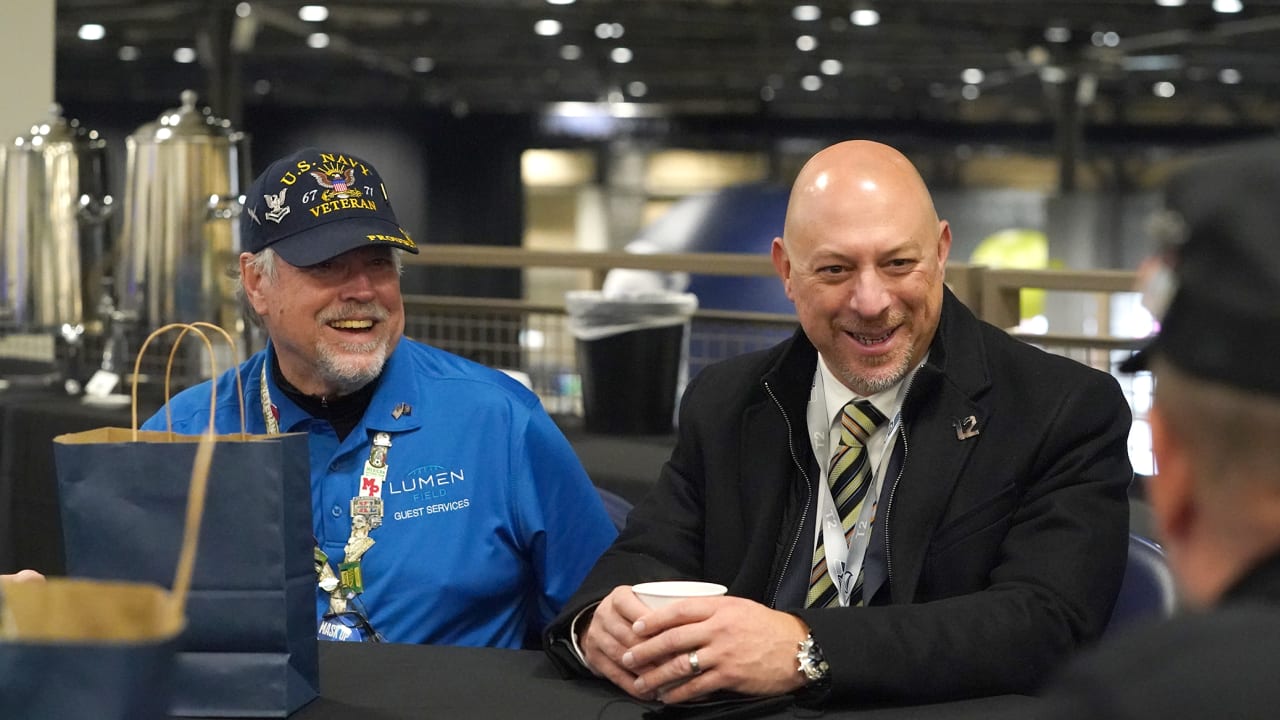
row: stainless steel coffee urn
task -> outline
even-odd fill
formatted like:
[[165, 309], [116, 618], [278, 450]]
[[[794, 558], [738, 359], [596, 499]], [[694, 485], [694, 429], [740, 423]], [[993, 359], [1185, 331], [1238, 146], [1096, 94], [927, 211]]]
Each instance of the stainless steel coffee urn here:
[[15, 139], [3, 152], [3, 192], [0, 196], [0, 327], [9, 332], [48, 333], [66, 326], [82, 328], [85, 322], [92, 320], [104, 289], [103, 278], [110, 274], [110, 239], [105, 224], [111, 205], [106, 176], [107, 158], [106, 144], [97, 132], [82, 127], [78, 121], [64, 119], [60, 106], [53, 106], [48, 117], [33, 125], [31, 132]]
[[152, 329], [169, 322], [209, 321], [227, 329], [241, 327], [233, 280], [226, 272], [237, 260], [240, 245], [237, 218], [247, 160], [247, 137], [196, 104], [197, 95], [189, 90], [182, 93], [180, 107], [162, 113], [156, 121], [142, 125], [126, 139], [126, 173], [119, 257], [115, 281], [116, 305], [122, 315], [142, 328]]

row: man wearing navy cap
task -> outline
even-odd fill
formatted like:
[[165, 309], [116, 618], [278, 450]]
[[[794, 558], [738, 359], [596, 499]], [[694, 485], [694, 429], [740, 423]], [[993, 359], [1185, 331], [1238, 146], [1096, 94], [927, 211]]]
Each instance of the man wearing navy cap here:
[[1125, 635], [1070, 668], [1051, 692], [1051, 716], [1066, 718], [1233, 718], [1274, 717], [1280, 704], [1275, 662], [1280, 653], [1280, 369], [1280, 210], [1280, 142], [1229, 151], [1191, 166], [1170, 183], [1162, 225], [1170, 243], [1162, 267], [1144, 300], [1162, 319], [1158, 337], [1144, 350], [1122, 366], [1125, 371], [1150, 370], [1156, 379], [1150, 422], [1158, 475], [1149, 481], [1148, 492], [1167, 557], [1192, 610], [1181, 617]]
[[[306, 149], [272, 163], [251, 185], [241, 220], [240, 293], [251, 317], [267, 331], [268, 345], [241, 365], [249, 433], [307, 432], [309, 436], [314, 530], [317, 546], [317, 606], [321, 639], [520, 647], [554, 616], [616, 533], [598, 495], [566, 440], [543, 410], [539, 398], [503, 373], [403, 337], [405, 319], [400, 287], [400, 252], [418, 253], [416, 243], [397, 221], [383, 183], [373, 165], [348, 153]], [[207, 428], [208, 386], [200, 385], [174, 397], [169, 404], [174, 431], [195, 434]], [[238, 432], [240, 422], [234, 370], [217, 378], [217, 432]], [[146, 422], [146, 429], [165, 429], [164, 410]]]

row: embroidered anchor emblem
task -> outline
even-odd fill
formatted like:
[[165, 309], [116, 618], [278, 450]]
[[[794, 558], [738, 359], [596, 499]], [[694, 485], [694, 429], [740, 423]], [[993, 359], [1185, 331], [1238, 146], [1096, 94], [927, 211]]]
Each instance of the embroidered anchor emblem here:
[[953, 426], [956, 432], [956, 436], [958, 440], [964, 440], [979, 435], [978, 422], [976, 416], [971, 415], [961, 419], [953, 419]]

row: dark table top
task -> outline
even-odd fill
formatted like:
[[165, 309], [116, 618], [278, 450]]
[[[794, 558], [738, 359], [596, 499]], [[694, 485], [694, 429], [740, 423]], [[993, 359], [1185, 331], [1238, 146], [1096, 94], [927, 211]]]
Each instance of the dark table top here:
[[[657, 705], [636, 702], [603, 681], [581, 679], [563, 680], [542, 653], [538, 651], [385, 644], [320, 643], [321, 696], [291, 716], [295, 720], [390, 720], [430, 718], [518, 718], [638, 720]], [[955, 702], [907, 707], [824, 709], [820, 717], [871, 720], [987, 719], [997, 716], [1015, 717], [1036, 705], [1033, 697], [1003, 696]], [[787, 707], [762, 716], [772, 718], [818, 718], [814, 711]]]

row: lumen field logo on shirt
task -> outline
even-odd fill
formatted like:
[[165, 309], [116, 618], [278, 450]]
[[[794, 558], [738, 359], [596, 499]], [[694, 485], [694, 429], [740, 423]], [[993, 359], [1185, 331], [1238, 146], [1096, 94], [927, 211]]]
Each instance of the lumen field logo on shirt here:
[[399, 479], [387, 479], [384, 490], [388, 503], [397, 508], [391, 515], [394, 520], [404, 520], [464, 509], [470, 506], [470, 487], [463, 469], [450, 469], [437, 465], [418, 467]]

